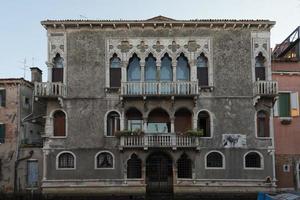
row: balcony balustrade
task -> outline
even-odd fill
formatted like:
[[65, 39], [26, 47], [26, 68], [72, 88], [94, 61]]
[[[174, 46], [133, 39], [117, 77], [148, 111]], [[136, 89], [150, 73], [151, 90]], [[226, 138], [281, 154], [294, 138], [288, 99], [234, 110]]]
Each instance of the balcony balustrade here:
[[256, 81], [254, 84], [254, 96], [260, 96], [273, 97], [277, 95], [278, 95], [278, 82], [276, 81]]
[[65, 84], [58, 82], [35, 82], [35, 88], [34, 90], [35, 96], [40, 97], [50, 97], [48, 98], [54, 97], [52, 98], [58, 97], [62, 97], [66, 96], [66, 88]]
[[173, 134], [144, 134], [146, 135], [138, 136], [121, 136], [120, 139], [120, 147], [121, 149], [126, 148], [142, 148], [146, 149], [151, 148], [170, 148], [174, 149], [179, 148], [198, 148], [199, 146], [199, 139], [198, 137], [188, 136], [184, 136]]
[[145, 96], [167, 95], [171, 96], [188, 95], [192, 96], [198, 94], [198, 85], [197, 81], [190, 81], [162, 82], [156, 81], [158, 82], [122, 82], [121, 89], [121, 95], [126, 96], [140, 96], [138, 95]]

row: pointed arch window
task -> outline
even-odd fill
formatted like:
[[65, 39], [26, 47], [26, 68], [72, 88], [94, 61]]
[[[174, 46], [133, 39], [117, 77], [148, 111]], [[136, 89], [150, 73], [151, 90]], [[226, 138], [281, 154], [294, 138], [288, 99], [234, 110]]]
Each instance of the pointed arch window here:
[[160, 80], [163, 81], [172, 81], [173, 79], [172, 62], [172, 60], [167, 53], [166, 53], [162, 59], [161, 60], [160, 76]]
[[54, 112], [53, 117], [53, 136], [62, 137], [66, 136], [66, 116], [64, 112], [60, 110], [58, 110]]
[[203, 132], [203, 136], [205, 137], [209, 137], [211, 136], [210, 129], [210, 117], [208, 112], [206, 111], [201, 111], [200, 113], [199, 111], [198, 118], [198, 130], [202, 130]]
[[112, 58], [110, 60], [110, 87], [115, 88], [121, 87], [121, 62], [120, 58], [118, 58], [117, 54], [114, 54]]
[[114, 111], [110, 112], [107, 116], [107, 136], [115, 136], [116, 132], [120, 130], [120, 117], [118, 113]]
[[197, 68], [197, 73], [198, 85], [201, 86], [208, 86], [208, 60], [202, 52], [199, 57], [197, 59], [197, 64], [196, 62]]
[[184, 81], [188, 81], [190, 78], [190, 70], [188, 62], [188, 60], [184, 55], [182, 52], [178, 58], [177, 58], [176, 75], [177, 80]]
[[258, 80], [266, 80], [265, 77], [265, 62], [266, 60], [262, 53], [261, 51], [255, 59], [255, 79]]
[[177, 164], [177, 168], [178, 178], [192, 178], [192, 161], [184, 152], [184, 155], [183, 153], [179, 159], [178, 158]]
[[52, 82], [63, 82], [63, 72], [64, 64], [64, 60], [60, 55], [58, 52], [55, 57], [54, 57], [52, 62], [53, 62], [54, 67], [52, 69]]
[[129, 64], [127, 70], [127, 80], [130, 81], [140, 81], [141, 77], [141, 71], [140, 60], [135, 53], [132, 57], [131, 59], [130, 57]]
[[127, 162], [127, 178], [141, 178], [142, 176], [142, 162], [140, 158], [135, 154], [132, 154], [130, 159]]
[[257, 136], [260, 137], [268, 137], [270, 136], [269, 129], [269, 115], [264, 111], [259, 111], [257, 114]]
[[152, 54], [148, 54], [150, 55], [144, 60], [146, 61], [145, 64], [145, 81], [156, 81], [157, 77], [157, 73], [156, 60], [153, 56]]

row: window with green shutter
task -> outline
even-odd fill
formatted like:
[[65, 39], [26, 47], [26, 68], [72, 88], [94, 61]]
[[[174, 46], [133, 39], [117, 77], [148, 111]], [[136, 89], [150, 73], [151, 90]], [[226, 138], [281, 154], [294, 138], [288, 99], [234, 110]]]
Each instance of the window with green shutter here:
[[6, 90], [4, 89], [0, 89], [0, 106], [5, 107], [6, 103]]
[[279, 116], [282, 117], [289, 117], [291, 116], [290, 109], [291, 111], [290, 98], [290, 93], [280, 93], [279, 96]]
[[0, 144], [3, 143], [5, 143], [5, 124], [0, 124]]

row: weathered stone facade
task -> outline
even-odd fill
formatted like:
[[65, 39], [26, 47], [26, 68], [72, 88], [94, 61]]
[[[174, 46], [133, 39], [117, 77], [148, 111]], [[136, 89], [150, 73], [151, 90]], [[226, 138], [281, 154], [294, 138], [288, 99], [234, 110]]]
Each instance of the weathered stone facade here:
[[[47, 117], [45, 131], [43, 182], [42, 189], [44, 193], [144, 194], [150, 190], [149, 171], [153, 163], [149, 159], [154, 155], [161, 156], [167, 159], [170, 164], [168, 179], [171, 183], [171, 189], [175, 194], [210, 192], [243, 192], [272, 191], [275, 185], [273, 129], [272, 119], [268, 125], [270, 132], [269, 137], [257, 137], [256, 113], [261, 110], [268, 113], [271, 119], [273, 102], [276, 86], [272, 87], [275, 91], [263, 93], [256, 85], [262, 84], [255, 78], [256, 57], [260, 54], [265, 58], [265, 84], [269, 87], [271, 82], [270, 55], [270, 29], [275, 23], [270, 21], [200, 20], [184, 21], [158, 17], [153, 19], [138, 21], [45, 21], [41, 22], [48, 32], [48, 52], [49, 82], [42, 85], [35, 84], [37, 88], [60, 88], [56, 94], [52, 89], [36, 90], [39, 99], [47, 99]], [[108, 115], [112, 111], [118, 114], [121, 132], [130, 128], [128, 113], [133, 107], [141, 113], [140, 126], [145, 136], [124, 136], [119, 137], [108, 135]], [[175, 134], [179, 123], [177, 116], [183, 107], [190, 116], [190, 129], [198, 129], [200, 111], [206, 111], [209, 115], [210, 136], [206, 137], [195, 137]], [[156, 78], [161, 75], [162, 59], [166, 54], [171, 58], [172, 78], [167, 82], [159, 82], [158, 78], [152, 82], [146, 80], [147, 57], [151, 54], [155, 58]], [[148, 134], [151, 112], [156, 109], [163, 110], [169, 117], [169, 130], [165, 137], [159, 135], [154, 138]], [[120, 59], [121, 83], [119, 88], [110, 87], [111, 79], [117, 78], [110, 75], [111, 58], [115, 55]], [[208, 63], [207, 86], [198, 85], [197, 65], [198, 59], [204, 53]], [[53, 136], [54, 113], [61, 109], [65, 114], [65, 135], [61, 137]], [[178, 171], [179, 159], [185, 154], [191, 161], [191, 177], [181, 179]], [[134, 154], [141, 160], [141, 177], [130, 179], [128, 163]], [[55, 74], [53, 58], [58, 55], [63, 58], [63, 78], [60, 83], [51, 83]], [[110, 152], [113, 164], [111, 168], [97, 169], [97, 156], [99, 152]], [[139, 80], [130, 82], [128, 68], [134, 56], [139, 57]], [[181, 54], [188, 62], [189, 75], [187, 81], [179, 81], [180, 66], [179, 61]], [[245, 157], [250, 151], [260, 156], [259, 168], [246, 167]], [[59, 156], [65, 152], [73, 155], [71, 169], [60, 169]], [[212, 152], [216, 152], [222, 159], [221, 167], [208, 167], [207, 156]], [[229, 144], [228, 137], [233, 138], [234, 142]]]

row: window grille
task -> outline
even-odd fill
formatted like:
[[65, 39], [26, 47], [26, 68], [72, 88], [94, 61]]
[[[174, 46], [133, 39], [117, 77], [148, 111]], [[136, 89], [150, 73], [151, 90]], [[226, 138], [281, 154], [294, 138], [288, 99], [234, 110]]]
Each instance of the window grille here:
[[58, 164], [58, 168], [75, 168], [75, 160], [74, 156], [70, 153], [62, 153], [59, 157]]
[[142, 162], [141, 161], [136, 154], [133, 154], [129, 160], [127, 162], [127, 178], [141, 178], [142, 175], [141, 174]]
[[214, 168], [219, 168], [223, 167], [223, 158], [221, 154], [217, 152], [211, 152], [213, 153], [209, 153], [207, 156], [207, 161], [206, 159], [207, 165], [205, 166], [209, 167]]
[[106, 152], [102, 152], [104, 153], [100, 153], [97, 157], [97, 168], [113, 168], [113, 157], [110, 153]]
[[245, 167], [248, 168], [260, 168], [261, 166], [261, 158], [259, 154], [254, 152], [250, 152], [252, 153], [248, 153], [245, 157]]
[[190, 160], [186, 154], [184, 154], [178, 159], [177, 164], [177, 168], [178, 178], [192, 178], [192, 163], [191, 158]]

